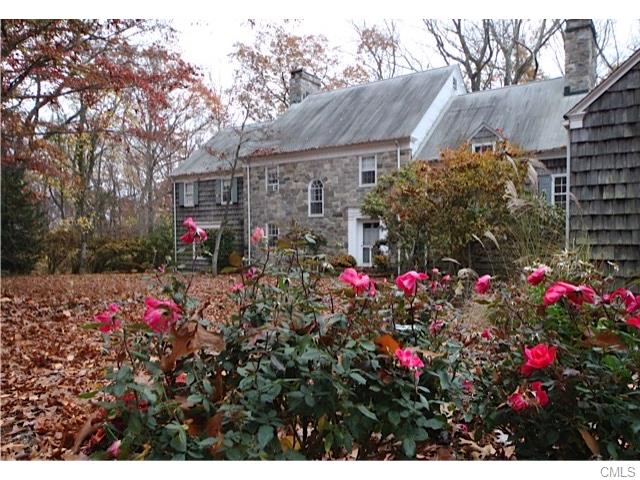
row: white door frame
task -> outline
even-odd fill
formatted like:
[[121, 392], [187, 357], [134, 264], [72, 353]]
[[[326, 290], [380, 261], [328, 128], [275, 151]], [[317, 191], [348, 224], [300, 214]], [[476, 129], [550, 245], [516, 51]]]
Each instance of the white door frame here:
[[386, 238], [387, 234], [382, 221], [368, 217], [363, 215], [359, 208], [347, 208], [347, 221], [348, 253], [355, 258], [358, 266], [371, 266], [371, 264], [364, 264], [362, 256], [363, 250], [363, 223], [368, 222], [380, 222], [379, 238], [382, 239]]

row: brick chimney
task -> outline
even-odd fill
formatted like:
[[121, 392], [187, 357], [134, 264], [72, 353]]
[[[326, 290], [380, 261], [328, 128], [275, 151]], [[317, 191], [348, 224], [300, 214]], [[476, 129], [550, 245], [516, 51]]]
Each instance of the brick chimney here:
[[565, 81], [564, 96], [588, 92], [595, 86], [596, 78], [596, 59], [597, 55], [595, 27], [591, 19], [567, 19], [565, 25], [565, 36], [564, 40], [565, 56]]
[[321, 82], [318, 77], [306, 71], [302, 67], [291, 71], [290, 86], [289, 96], [290, 100], [290, 104], [300, 103], [302, 101], [309, 95], [320, 91], [321, 87]]

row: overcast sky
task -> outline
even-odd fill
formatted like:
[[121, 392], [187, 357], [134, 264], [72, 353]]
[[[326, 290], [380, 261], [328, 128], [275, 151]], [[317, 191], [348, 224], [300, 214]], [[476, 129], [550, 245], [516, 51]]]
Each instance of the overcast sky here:
[[[228, 58], [235, 42], [250, 42], [252, 38], [252, 31], [244, 18], [226, 18], [218, 21], [180, 19], [171, 21], [178, 32], [179, 47], [187, 60], [198, 66], [214, 81], [215, 85], [225, 88], [232, 84], [233, 65]], [[294, 33], [321, 34], [327, 37], [330, 45], [338, 48], [345, 58], [345, 63], [353, 60], [356, 48], [356, 41], [351, 20], [320, 18], [316, 19], [306, 18], [298, 24], [289, 24]], [[420, 19], [406, 20], [397, 20], [402, 42], [406, 44], [414, 54], [419, 54], [428, 62], [430, 67], [442, 66], [444, 62], [437, 53]], [[556, 44], [545, 52], [541, 59], [541, 68], [549, 78], [561, 76], [562, 72], [557, 63], [563, 63], [562, 43], [556, 39]], [[618, 19], [616, 23], [616, 31], [620, 44], [627, 45], [629, 37], [640, 37], [640, 24], [638, 20]], [[560, 56], [557, 60], [552, 50], [559, 52]], [[376, 20], [369, 18], [366, 23], [371, 24]]]

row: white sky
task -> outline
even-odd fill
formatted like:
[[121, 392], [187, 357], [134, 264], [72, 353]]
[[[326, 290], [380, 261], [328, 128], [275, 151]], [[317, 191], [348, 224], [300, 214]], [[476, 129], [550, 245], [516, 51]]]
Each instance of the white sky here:
[[[187, 60], [200, 67], [205, 75], [210, 76], [216, 86], [227, 88], [232, 84], [233, 65], [228, 57], [236, 42], [250, 42], [252, 38], [251, 29], [244, 18], [231, 18], [203, 20], [176, 19], [171, 22], [178, 32], [179, 48]], [[328, 38], [330, 46], [336, 46], [344, 56], [346, 61], [353, 60], [356, 48], [356, 40], [350, 20], [319, 17], [303, 18], [299, 25], [292, 24], [289, 28], [296, 33], [321, 34]], [[431, 42], [428, 34], [423, 27], [421, 19], [397, 19], [402, 42], [409, 46], [412, 53], [418, 53], [429, 62], [430, 67], [441, 67], [444, 63]], [[616, 19], [616, 32], [621, 44], [625, 45], [631, 36], [640, 37], [640, 24], [638, 20], [631, 20], [627, 18]], [[554, 56], [549, 49], [541, 58], [541, 68], [549, 78], [554, 78], [563, 75]], [[367, 18], [367, 24], [381, 22], [381, 18]], [[563, 62], [561, 41], [556, 46], [561, 56], [559, 60]], [[354, 19], [359, 24], [363, 19]]]

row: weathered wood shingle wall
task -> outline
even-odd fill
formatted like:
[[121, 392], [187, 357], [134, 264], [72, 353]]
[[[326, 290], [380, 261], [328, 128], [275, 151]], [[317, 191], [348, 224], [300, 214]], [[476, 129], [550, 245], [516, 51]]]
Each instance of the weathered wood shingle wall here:
[[570, 237], [579, 244], [589, 244], [592, 259], [606, 267], [606, 261], [614, 261], [621, 268], [616, 275], [621, 283], [640, 276], [640, 65], [637, 65], [615, 83], [588, 108], [581, 128], [571, 129], [571, 190], [579, 204], [571, 204]]
[[[196, 223], [202, 226], [209, 231], [211, 227], [221, 224], [223, 218], [225, 206], [221, 202], [221, 177], [216, 179], [192, 180], [197, 183], [197, 202], [193, 207], [183, 207], [181, 199], [181, 191], [184, 187], [184, 182], [177, 181], [175, 191], [178, 249], [182, 248], [179, 239], [185, 230], [182, 224], [187, 217], [192, 217]], [[233, 204], [228, 205], [227, 228], [233, 230], [235, 237], [235, 247], [240, 254], [244, 254], [246, 242], [244, 225], [245, 205], [243, 182], [243, 177], [237, 177], [233, 180], [237, 183]], [[187, 269], [191, 268], [192, 258], [192, 251], [187, 247], [184, 252], [178, 254], [178, 264], [183, 264]], [[198, 270], [211, 270], [211, 257], [200, 257], [195, 260], [195, 265]]]

